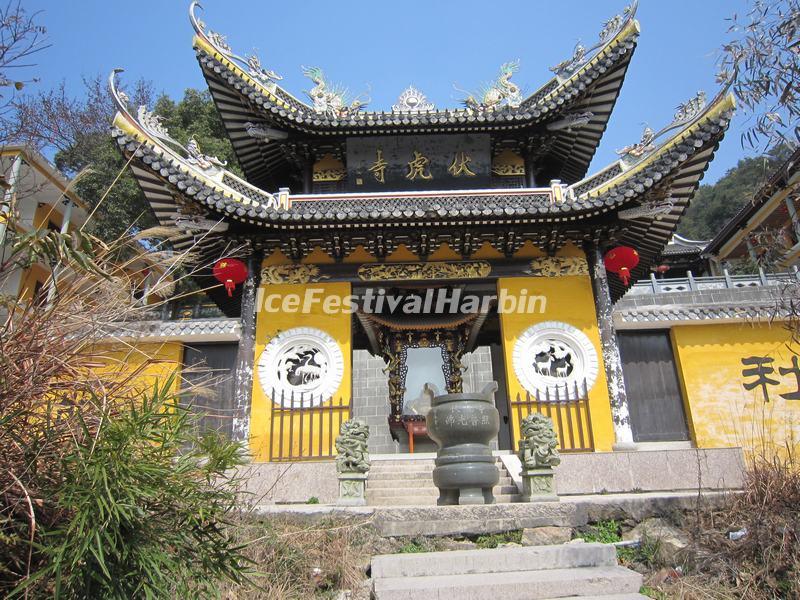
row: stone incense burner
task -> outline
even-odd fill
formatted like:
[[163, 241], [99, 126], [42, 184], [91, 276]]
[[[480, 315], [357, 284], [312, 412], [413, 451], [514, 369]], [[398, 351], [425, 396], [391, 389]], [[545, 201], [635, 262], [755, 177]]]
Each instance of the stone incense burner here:
[[[499, 432], [499, 414], [494, 405], [493, 396], [498, 387], [497, 382], [491, 382], [480, 393], [462, 393], [435, 395], [432, 400], [432, 407], [426, 418], [429, 436], [439, 445], [432, 479], [441, 492], [436, 504], [442, 505], [467, 504], [494, 504], [493, 487], [499, 482], [499, 472], [489, 443]], [[428, 384], [429, 389], [435, 389], [432, 385]]]

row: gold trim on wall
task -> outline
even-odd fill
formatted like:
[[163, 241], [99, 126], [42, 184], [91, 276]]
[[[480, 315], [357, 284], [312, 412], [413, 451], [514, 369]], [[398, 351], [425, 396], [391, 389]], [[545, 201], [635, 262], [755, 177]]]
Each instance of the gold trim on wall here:
[[361, 280], [368, 281], [442, 279], [459, 279], [482, 278], [489, 276], [491, 272], [491, 266], [488, 262], [480, 261], [466, 261], [464, 262], [436, 262], [414, 263], [377, 264], [361, 265], [358, 270], [358, 276]]
[[507, 148], [494, 157], [492, 164], [492, 173], [499, 176], [516, 176], [525, 175], [525, 165], [522, 157], [511, 149]]
[[315, 265], [275, 265], [264, 267], [261, 272], [261, 282], [269, 284], [301, 284], [313, 282], [317, 282], [323, 279], [327, 279], [327, 276], [320, 275], [319, 267]]
[[330, 154], [325, 154], [322, 158], [314, 163], [313, 168], [313, 176], [312, 178], [314, 182], [332, 182], [344, 180], [346, 176], [346, 170], [342, 161], [335, 158]]
[[543, 257], [531, 260], [528, 273], [534, 276], [545, 277], [572, 276], [573, 275], [589, 275], [589, 270], [587, 262], [584, 258], [576, 257]]

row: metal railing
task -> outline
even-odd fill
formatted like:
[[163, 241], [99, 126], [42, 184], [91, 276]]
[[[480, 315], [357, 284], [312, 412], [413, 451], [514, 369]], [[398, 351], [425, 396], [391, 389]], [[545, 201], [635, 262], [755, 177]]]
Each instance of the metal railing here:
[[188, 300], [174, 301], [169, 301], [159, 304], [152, 308], [145, 307], [144, 312], [137, 314], [136, 319], [141, 321], [148, 320], [173, 321], [200, 319], [222, 319], [227, 318], [214, 302], [203, 296], [199, 295], [197, 297]]
[[751, 288], [765, 286], [777, 286], [800, 281], [797, 269], [784, 273], [765, 273], [761, 268], [757, 274], [733, 275], [726, 270], [719, 276], [694, 276], [690, 270], [686, 278], [677, 278], [659, 279], [652, 273], [649, 280], [639, 281], [631, 287], [625, 296], [631, 296], [664, 293], [720, 289], [734, 289]]
[[559, 451], [564, 453], [575, 452], [592, 452], [595, 448], [592, 427], [587, 385], [585, 380], [580, 383], [557, 385], [553, 389], [537, 390], [533, 396], [526, 390], [524, 400], [518, 392], [515, 400], [510, 401], [510, 405], [514, 427], [514, 439], [517, 446], [521, 437], [520, 429], [522, 420], [532, 413], [540, 413], [552, 419], [559, 442]]
[[336, 456], [335, 440], [338, 434], [342, 423], [348, 419], [351, 411], [351, 400], [315, 398], [309, 395], [287, 394], [273, 390], [270, 415], [268, 447], [270, 462], [330, 459]]

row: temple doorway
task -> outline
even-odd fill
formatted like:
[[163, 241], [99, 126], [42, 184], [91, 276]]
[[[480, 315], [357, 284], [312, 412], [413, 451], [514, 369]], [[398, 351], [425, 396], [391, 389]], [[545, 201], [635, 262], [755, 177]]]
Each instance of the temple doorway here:
[[[434, 309], [419, 314], [402, 310], [357, 311], [354, 327], [354, 415], [368, 422], [376, 435], [370, 450], [376, 453], [434, 452], [437, 446], [427, 435], [425, 419], [432, 397], [437, 394], [479, 391], [489, 382], [497, 380], [500, 388], [494, 398], [501, 417], [501, 430], [493, 445], [496, 449], [511, 449], [509, 411], [499, 321], [493, 298], [495, 286], [488, 284], [470, 284], [431, 287], [429, 283], [424, 286], [408, 285], [386, 288], [372, 288], [371, 295], [379, 294], [385, 298], [401, 298], [394, 307], [411, 305], [413, 298], [423, 299], [432, 293], [452, 296], [457, 288], [462, 297], [474, 296], [488, 301], [465, 304], [457, 310], [435, 310], [436, 302], [429, 303]], [[366, 288], [359, 292], [364, 297]]]
[[655, 331], [619, 332], [618, 336], [633, 433], [635, 442], [668, 442], [689, 441], [690, 437], [680, 384], [668, 331], [656, 330]]

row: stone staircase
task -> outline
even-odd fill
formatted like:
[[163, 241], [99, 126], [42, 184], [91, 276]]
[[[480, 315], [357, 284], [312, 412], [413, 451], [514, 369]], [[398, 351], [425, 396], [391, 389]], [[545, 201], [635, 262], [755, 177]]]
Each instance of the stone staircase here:
[[[432, 481], [432, 472], [435, 465], [433, 457], [414, 459], [400, 459], [374, 460], [371, 465], [366, 490], [368, 506], [435, 505], [439, 492]], [[494, 489], [494, 495], [497, 503], [506, 503], [519, 501], [519, 492], [501, 461], [497, 459], [497, 465], [500, 471], [500, 481]]]
[[638, 600], [647, 598], [639, 593], [643, 576], [617, 564], [615, 547], [602, 544], [565, 544], [552, 546], [509, 547], [487, 550], [472, 550], [426, 553], [382, 555], [373, 557], [371, 563], [372, 591], [374, 600], [498, 600], [540, 600], [576, 597], [601, 600]]

